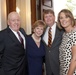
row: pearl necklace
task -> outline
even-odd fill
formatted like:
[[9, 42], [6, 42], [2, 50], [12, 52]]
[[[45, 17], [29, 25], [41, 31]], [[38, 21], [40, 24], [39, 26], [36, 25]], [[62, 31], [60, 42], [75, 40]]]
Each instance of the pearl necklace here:
[[33, 38], [35, 42], [40, 42], [41, 38], [41, 37], [37, 40], [34, 35], [35, 34], [32, 34], [32, 38]]

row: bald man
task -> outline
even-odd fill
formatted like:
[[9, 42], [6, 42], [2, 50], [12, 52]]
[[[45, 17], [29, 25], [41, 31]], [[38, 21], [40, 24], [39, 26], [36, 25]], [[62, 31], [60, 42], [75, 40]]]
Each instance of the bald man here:
[[[26, 35], [25, 31], [21, 28], [20, 29], [20, 25], [21, 23], [19, 14], [16, 12], [11, 12], [10, 14], [9, 12], [8, 19], [8, 27], [5, 29], [1, 31], [0, 32], [0, 75], [27, 75], [27, 65], [26, 50], [26, 40], [25, 39]], [[18, 35], [17, 32], [19, 32], [23, 40], [24, 45], [23, 47], [21, 43]]]

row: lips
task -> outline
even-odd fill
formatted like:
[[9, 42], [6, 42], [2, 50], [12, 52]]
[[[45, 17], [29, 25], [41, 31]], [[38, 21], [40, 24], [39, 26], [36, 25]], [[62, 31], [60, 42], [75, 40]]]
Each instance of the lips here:
[[65, 21], [62, 22], [63, 26], [64, 25], [68, 23]]

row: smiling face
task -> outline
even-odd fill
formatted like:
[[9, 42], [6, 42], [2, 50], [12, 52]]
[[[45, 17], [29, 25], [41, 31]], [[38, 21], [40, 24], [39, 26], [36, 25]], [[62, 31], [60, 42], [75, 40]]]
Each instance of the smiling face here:
[[57, 24], [58, 22], [58, 27], [61, 29], [66, 29], [64, 30], [68, 29], [68, 31], [70, 27], [74, 27], [75, 25], [75, 21], [73, 15], [71, 11], [67, 9], [63, 9], [59, 12], [58, 16], [58, 20]]
[[70, 17], [65, 15], [65, 13], [61, 12], [60, 15], [60, 21], [61, 25], [64, 29], [67, 28], [71, 27], [72, 26], [72, 22]]
[[12, 30], [17, 31], [19, 30], [20, 26], [20, 17], [18, 13], [17, 12], [13, 12], [9, 14], [8, 17], [8, 24]]
[[37, 25], [39, 26], [35, 27], [34, 32], [35, 36], [39, 37], [43, 34], [44, 28], [42, 25]]
[[51, 27], [54, 23], [55, 21], [55, 16], [51, 13], [46, 14], [44, 16], [44, 20], [47, 25]]

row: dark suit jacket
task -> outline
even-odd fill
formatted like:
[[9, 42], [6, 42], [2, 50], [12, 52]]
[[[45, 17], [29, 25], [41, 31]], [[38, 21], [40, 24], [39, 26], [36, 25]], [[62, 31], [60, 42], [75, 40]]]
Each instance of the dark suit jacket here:
[[61, 42], [62, 38], [63, 31], [59, 30], [58, 26], [57, 28], [56, 26], [56, 31], [54, 40], [51, 47], [48, 47], [45, 43], [44, 41], [44, 43], [46, 50], [45, 59], [46, 71], [46, 75], [52, 75], [53, 72], [53, 75], [59, 75], [59, 66], [60, 68], [59, 63], [59, 46]]
[[[10, 29], [10, 28], [7, 27], [7, 28], [1, 31], [0, 32], [0, 75], [28, 75], [24, 73], [26, 73], [26, 68], [27, 62], [26, 57], [25, 50], [18, 40], [14, 34]], [[26, 37], [26, 35], [23, 29], [20, 29], [20, 30], [25, 37]]]

